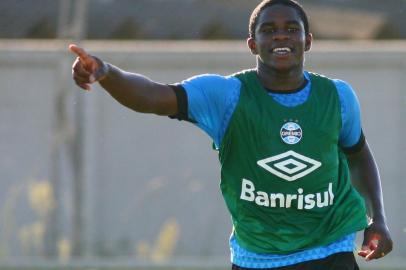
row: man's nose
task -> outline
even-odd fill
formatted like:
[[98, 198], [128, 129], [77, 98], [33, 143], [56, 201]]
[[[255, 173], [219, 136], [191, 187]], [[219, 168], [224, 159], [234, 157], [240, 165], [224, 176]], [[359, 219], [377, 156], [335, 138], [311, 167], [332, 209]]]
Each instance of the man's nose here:
[[276, 31], [275, 32], [273, 36], [273, 39], [276, 40], [286, 40], [290, 38], [289, 33], [285, 30], [281, 29]]

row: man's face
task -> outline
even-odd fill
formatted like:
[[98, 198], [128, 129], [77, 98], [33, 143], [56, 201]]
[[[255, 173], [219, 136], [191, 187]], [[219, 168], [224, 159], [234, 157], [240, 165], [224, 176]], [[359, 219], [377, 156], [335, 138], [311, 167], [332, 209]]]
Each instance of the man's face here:
[[288, 71], [294, 68], [303, 67], [304, 57], [304, 52], [310, 49], [311, 41], [311, 34], [306, 35], [304, 29], [303, 22], [297, 11], [292, 7], [281, 5], [275, 5], [267, 8], [262, 11], [259, 17], [255, 32], [255, 39], [249, 38], [248, 44], [252, 52], [257, 55], [262, 63], [271, 68], [280, 71]]

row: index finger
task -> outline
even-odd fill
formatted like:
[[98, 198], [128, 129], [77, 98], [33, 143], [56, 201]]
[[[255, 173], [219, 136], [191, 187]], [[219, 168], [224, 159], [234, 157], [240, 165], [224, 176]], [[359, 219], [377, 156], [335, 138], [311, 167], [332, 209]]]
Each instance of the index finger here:
[[69, 46], [69, 50], [75, 54], [82, 60], [86, 60], [90, 57], [86, 52], [85, 50], [81, 48], [74, 44], [70, 44]]
[[366, 260], [369, 261], [373, 259], [377, 259], [385, 256], [386, 255], [383, 251], [382, 249], [378, 249], [374, 250], [369, 254], [366, 256]]
[[375, 250], [373, 250], [370, 254], [366, 256], [367, 262], [368, 260], [377, 259], [383, 257], [389, 253], [392, 249], [392, 247], [388, 241], [382, 241]]

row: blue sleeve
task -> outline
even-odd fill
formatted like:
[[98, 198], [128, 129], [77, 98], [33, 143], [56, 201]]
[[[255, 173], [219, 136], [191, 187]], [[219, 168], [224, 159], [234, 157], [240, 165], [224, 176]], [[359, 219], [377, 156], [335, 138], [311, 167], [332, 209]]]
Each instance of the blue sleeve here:
[[342, 125], [339, 137], [339, 142], [342, 147], [348, 148], [353, 146], [357, 144], [361, 137], [361, 129], [360, 108], [358, 99], [354, 91], [350, 85], [344, 81], [335, 79], [334, 82], [336, 86], [340, 102], [341, 108]]
[[196, 122], [196, 125], [205, 131], [212, 139], [217, 147], [219, 146], [226, 130], [232, 114], [236, 106], [240, 92], [241, 82], [236, 78], [232, 76], [227, 77], [218, 75], [206, 74], [193, 77], [182, 82], [181, 85], [186, 91], [188, 103], [188, 117]]

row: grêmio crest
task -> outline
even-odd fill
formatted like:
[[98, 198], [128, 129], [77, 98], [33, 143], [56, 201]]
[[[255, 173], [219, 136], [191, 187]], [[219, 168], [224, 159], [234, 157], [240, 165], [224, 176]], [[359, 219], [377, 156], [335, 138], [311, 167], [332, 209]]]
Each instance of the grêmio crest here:
[[282, 140], [287, 144], [295, 144], [299, 142], [302, 138], [303, 133], [301, 128], [298, 123], [292, 122], [287, 122], [281, 127], [280, 134]]

